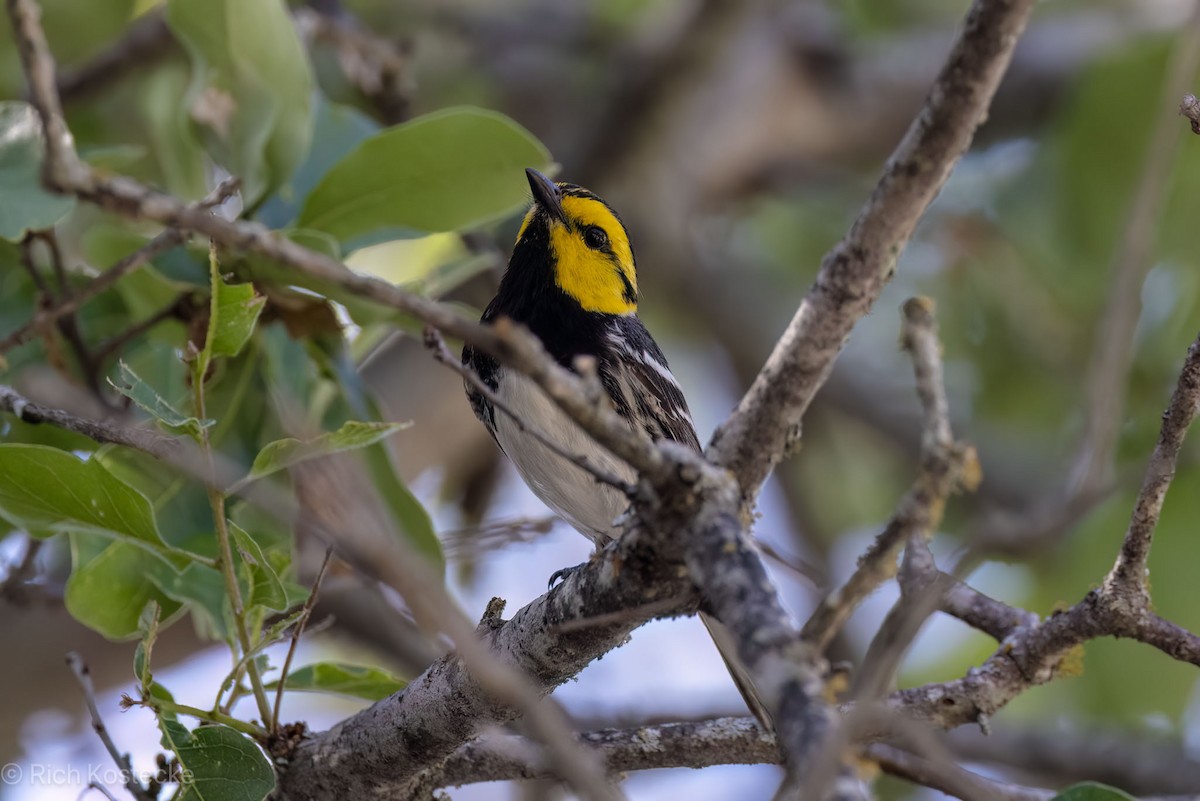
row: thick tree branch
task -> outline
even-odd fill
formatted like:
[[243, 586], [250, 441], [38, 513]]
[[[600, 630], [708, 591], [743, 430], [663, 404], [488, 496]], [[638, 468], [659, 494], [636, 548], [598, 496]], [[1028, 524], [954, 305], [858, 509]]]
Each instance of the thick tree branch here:
[[[627, 729], [607, 729], [579, 734], [580, 744], [596, 749], [611, 772], [673, 767], [701, 768], [716, 765], [777, 763], [781, 757], [774, 738], [760, 729], [751, 717], [660, 724]], [[552, 777], [552, 773], [530, 756], [536, 753], [534, 744], [517, 735], [491, 735], [466, 743], [454, 752], [430, 778], [433, 786], [457, 786], [478, 782]]]
[[769, 473], [797, 439], [799, 423], [814, 394], [825, 380], [853, 325], [869, 310], [892, 273], [897, 259], [918, 221], [967, 148], [990, 103], [1033, 6], [1033, 0], [975, 0], [963, 28], [922, 109], [887, 164], [883, 176], [846, 237], [824, 259], [815, 282], [760, 373], [728, 421], [716, 432], [707, 453], [714, 462], [733, 471], [741, 484], [745, 504], [751, 504]]

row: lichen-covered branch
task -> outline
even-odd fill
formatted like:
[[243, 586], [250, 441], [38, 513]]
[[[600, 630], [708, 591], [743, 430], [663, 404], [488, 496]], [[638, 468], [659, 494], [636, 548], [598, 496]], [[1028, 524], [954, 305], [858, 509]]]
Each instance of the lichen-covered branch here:
[[[780, 755], [773, 736], [762, 731], [751, 717], [660, 724], [627, 729], [607, 729], [579, 734], [580, 743], [599, 752], [610, 771], [617, 772], [672, 767], [702, 768], [715, 765], [777, 763]], [[552, 775], [538, 759], [535, 745], [524, 738], [514, 735], [491, 735], [466, 743], [454, 752], [430, 778], [432, 786], [452, 786], [489, 781], [543, 778]]]

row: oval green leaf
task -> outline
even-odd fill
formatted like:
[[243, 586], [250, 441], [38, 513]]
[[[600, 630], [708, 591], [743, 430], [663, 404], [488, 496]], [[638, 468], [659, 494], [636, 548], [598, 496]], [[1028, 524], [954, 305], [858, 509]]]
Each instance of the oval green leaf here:
[[[288, 675], [285, 681], [285, 691], [325, 692], [375, 701], [388, 697], [406, 686], [406, 682], [379, 668], [352, 665], [336, 662], [322, 662], [299, 668]], [[279, 682], [272, 682], [266, 689], [277, 689]]]
[[309, 195], [296, 225], [321, 230], [345, 243], [387, 229], [429, 232], [447, 231], [474, 227], [510, 214], [528, 201], [528, 189], [523, 170], [528, 167], [547, 169], [551, 163], [548, 150], [534, 136], [504, 114], [471, 107], [457, 107], [429, 114], [369, 137], [332, 168]]
[[337, 431], [324, 433], [314, 438], [306, 440], [287, 438], [267, 443], [255, 458], [247, 480], [258, 479], [306, 460], [368, 446], [410, 426], [411, 422], [373, 422], [347, 421]]
[[263, 752], [246, 737], [233, 729], [222, 725], [205, 725], [190, 731], [173, 716], [160, 717], [163, 746], [174, 751], [183, 770], [182, 796], [197, 801], [262, 801], [275, 787], [275, 772]]
[[10, 443], [0, 445], [0, 517], [36, 535], [69, 531], [94, 533], [127, 540], [157, 551], [169, 548], [160, 536], [152, 506], [144, 495], [113, 476], [96, 459], [82, 460], [68, 452], [45, 446]]
[[165, 594], [159, 586], [161, 580], [178, 575], [173, 568], [157, 556], [126, 542], [115, 542], [77, 532], [71, 538], [73, 570], [65, 586], [64, 602], [68, 611], [76, 620], [111, 640], [122, 640], [139, 636], [142, 612], [152, 602], [159, 605], [163, 619], [169, 619], [181, 609], [181, 603]]

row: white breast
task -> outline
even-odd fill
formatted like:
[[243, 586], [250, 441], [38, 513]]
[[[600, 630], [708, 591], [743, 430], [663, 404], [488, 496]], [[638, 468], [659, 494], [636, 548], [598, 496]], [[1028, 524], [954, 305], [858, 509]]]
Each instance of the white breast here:
[[[578, 530], [599, 544], [615, 534], [613, 520], [626, 510], [629, 502], [624, 495], [611, 486], [598, 482], [591, 474], [560, 456], [526, 431], [522, 431], [508, 415], [497, 408], [495, 416], [497, 440], [535, 495]], [[507, 407], [518, 411], [526, 422], [568, 452], [582, 456], [592, 465], [622, 480], [632, 482], [636, 474], [631, 467], [605, 450], [563, 413], [538, 386], [525, 377], [506, 370], [499, 383], [497, 394]]]

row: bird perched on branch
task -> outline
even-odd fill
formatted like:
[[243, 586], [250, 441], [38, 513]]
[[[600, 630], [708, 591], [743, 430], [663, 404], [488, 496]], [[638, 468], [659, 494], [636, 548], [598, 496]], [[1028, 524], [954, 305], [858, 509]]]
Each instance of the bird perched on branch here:
[[[594, 193], [573, 184], [556, 183], [532, 168], [527, 173], [534, 201], [522, 224], [507, 270], [481, 321], [487, 325], [505, 317], [525, 325], [559, 364], [574, 371], [581, 356], [590, 359], [614, 409], [635, 430], [642, 430], [654, 440], [671, 439], [700, 451], [700, 445], [685, 398], [662, 352], [637, 315], [638, 293], [635, 259], [628, 233], [615, 211]], [[626, 511], [630, 500], [618, 487], [597, 481], [596, 472], [629, 484], [637, 478], [632, 467], [597, 443], [528, 378], [467, 345], [462, 362], [492, 390], [498, 405], [468, 380], [465, 387], [473, 409], [536, 496], [599, 547], [621, 532], [615, 520]], [[747, 675], [733, 655], [728, 635], [718, 621], [700, 613], [750, 710], [768, 729], [771, 722]], [[503, 412], [508, 408], [523, 419], [518, 422]], [[595, 473], [577, 464], [581, 456]]]

